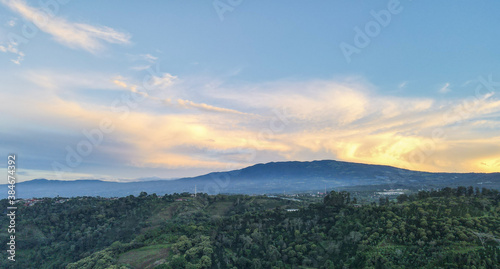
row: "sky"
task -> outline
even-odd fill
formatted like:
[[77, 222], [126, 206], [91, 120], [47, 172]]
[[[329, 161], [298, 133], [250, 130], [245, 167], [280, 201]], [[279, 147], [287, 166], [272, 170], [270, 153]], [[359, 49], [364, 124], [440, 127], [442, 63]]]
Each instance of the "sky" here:
[[[303, 1], [257, 1], [237, 0], [193, 1], [90, 1], [56, 0], [40, 1], [0, 0], [0, 153], [17, 155], [19, 181], [43, 178], [64, 180], [91, 179], [130, 181], [157, 178], [169, 179], [237, 169], [259, 163], [279, 161], [306, 161], [327, 159], [387, 165], [413, 170], [438, 172], [500, 172], [500, 18], [497, 13], [500, 3], [496, 1], [455, 1], [453, 6], [446, 1]], [[6, 174], [7, 159], [0, 166]]]

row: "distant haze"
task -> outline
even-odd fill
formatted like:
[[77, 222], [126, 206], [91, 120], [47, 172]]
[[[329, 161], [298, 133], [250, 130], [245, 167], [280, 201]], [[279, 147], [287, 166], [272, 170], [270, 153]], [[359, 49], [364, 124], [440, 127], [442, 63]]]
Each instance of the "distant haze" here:
[[377, 190], [403, 188], [412, 190], [449, 187], [450, 186], [467, 186], [492, 188], [500, 189], [500, 173], [480, 174], [432, 173], [412, 171], [386, 166], [372, 165], [325, 160], [309, 162], [280, 162], [261, 164], [234, 171], [212, 173], [196, 177], [173, 180], [160, 180], [126, 183], [108, 182], [96, 180], [56, 181], [43, 179], [39, 179], [21, 183], [16, 186], [17, 196], [22, 198], [41, 197], [62, 197], [85, 196], [117, 197], [132, 195], [138, 196], [142, 190], [150, 194], [155, 193], [159, 195], [185, 192], [194, 193], [196, 188], [197, 192], [202, 192], [211, 194], [226, 193], [263, 194], [313, 192], [323, 192], [327, 190], [360, 187], [373, 191]]

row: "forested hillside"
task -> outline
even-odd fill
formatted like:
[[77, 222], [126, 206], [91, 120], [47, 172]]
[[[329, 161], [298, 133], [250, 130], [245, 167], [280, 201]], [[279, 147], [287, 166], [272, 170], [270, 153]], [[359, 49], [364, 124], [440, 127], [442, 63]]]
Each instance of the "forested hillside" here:
[[[319, 202], [260, 196], [198, 194], [196, 198], [186, 193], [160, 197], [143, 193], [137, 197], [131, 196], [113, 199], [82, 197], [70, 199], [58, 198], [44, 199], [30, 205], [19, 205], [16, 263], [1, 259], [0, 268], [227, 268], [500, 268], [500, 193], [495, 190], [459, 187], [399, 196], [395, 201], [381, 200], [380, 204], [356, 205], [347, 192], [332, 192]], [[1, 233], [2, 243], [6, 247], [7, 229]], [[2, 227], [8, 226], [6, 218], [2, 218]], [[2, 206], [7, 207], [6, 200], [2, 200]]]

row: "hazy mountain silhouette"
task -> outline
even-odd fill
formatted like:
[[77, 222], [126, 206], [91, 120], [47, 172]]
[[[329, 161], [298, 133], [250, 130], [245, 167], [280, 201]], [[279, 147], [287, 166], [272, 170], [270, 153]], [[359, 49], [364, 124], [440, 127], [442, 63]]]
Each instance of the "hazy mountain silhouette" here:
[[[436, 173], [412, 171], [388, 166], [346, 162], [330, 160], [302, 162], [295, 161], [287, 162], [275, 162], [254, 165], [243, 169], [225, 172], [217, 172], [195, 177], [172, 180], [157, 180], [132, 182], [124, 183], [95, 180], [85, 180], [67, 181], [39, 179], [23, 182], [16, 184], [17, 197], [21, 198], [42, 197], [54, 197], [91, 196], [114, 197], [132, 195], [137, 195], [142, 191], [149, 193], [163, 194], [168, 193], [194, 192], [195, 184], [198, 192], [206, 192], [210, 194], [221, 193], [235, 193], [256, 194], [310, 191], [352, 186], [361, 186], [368, 185], [389, 188], [435, 188], [458, 185], [479, 187], [500, 188], [500, 173]], [[0, 198], [7, 198], [7, 189], [5, 184], [4, 191], [0, 194]]]

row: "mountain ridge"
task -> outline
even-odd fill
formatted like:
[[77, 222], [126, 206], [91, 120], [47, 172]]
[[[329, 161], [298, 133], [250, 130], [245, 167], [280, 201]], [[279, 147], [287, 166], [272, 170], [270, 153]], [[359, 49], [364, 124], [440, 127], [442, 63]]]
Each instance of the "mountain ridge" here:
[[[416, 171], [384, 165], [378, 165], [330, 160], [296, 161], [261, 163], [235, 170], [220, 172], [213, 172], [199, 176], [176, 179], [162, 179], [148, 181], [116, 182], [93, 179], [87, 180], [83, 179], [71, 181], [59, 180], [37, 179], [17, 183], [16, 187], [21, 197], [90, 196], [114, 197], [118, 196], [137, 195], [142, 191], [158, 194], [188, 192], [193, 192], [196, 185], [199, 192], [205, 192], [210, 194], [221, 193], [236, 193], [255, 194], [310, 191], [343, 187], [362, 186], [380, 186], [409, 188], [408, 187], [436, 188], [450, 185], [454, 186], [458, 184], [480, 187], [484, 184], [494, 185], [487, 187], [500, 188], [500, 173], [468, 173], [428, 172]], [[4, 198], [7, 192], [0, 194], [0, 198]]]

